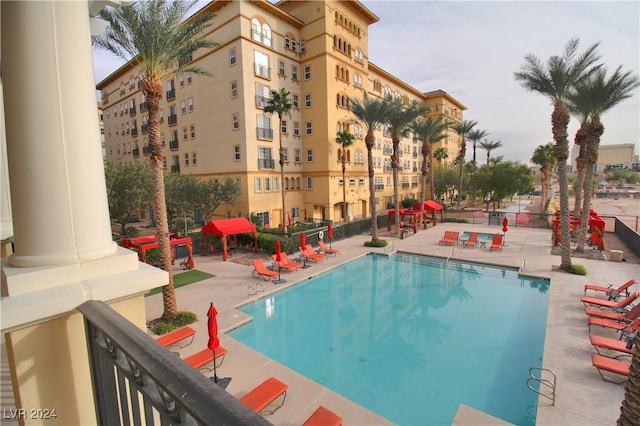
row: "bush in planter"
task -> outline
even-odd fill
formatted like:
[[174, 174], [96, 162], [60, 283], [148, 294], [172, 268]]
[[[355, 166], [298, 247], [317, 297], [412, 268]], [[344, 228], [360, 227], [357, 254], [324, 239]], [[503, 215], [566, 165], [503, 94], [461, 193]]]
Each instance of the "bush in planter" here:
[[583, 276], [587, 275], [587, 268], [582, 265], [572, 264], [567, 271], [567, 272], [578, 275], [583, 275]]
[[389, 244], [388, 243], [386, 240], [382, 239], [378, 239], [377, 241], [373, 241], [373, 240], [364, 242], [366, 243], [363, 244], [368, 247], [385, 247]]
[[188, 311], [181, 311], [174, 319], [169, 321], [159, 320], [151, 323], [150, 327], [153, 332], [158, 335], [162, 335], [170, 332], [181, 327], [191, 324], [197, 321], [197, 317], [195, 313]]

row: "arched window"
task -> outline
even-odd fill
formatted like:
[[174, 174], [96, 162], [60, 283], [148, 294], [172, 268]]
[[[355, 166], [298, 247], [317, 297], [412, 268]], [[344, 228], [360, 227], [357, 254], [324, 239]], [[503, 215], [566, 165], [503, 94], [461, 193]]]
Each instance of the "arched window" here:
[[291, 39], [289, 35], [287, 35], [289, 34], [285, 35], [285, 48], [290, 49], [291, 43]]
[[261, 36], [261, 23], [256, 18], [252, 18], [251, 23], [252, 39], [256, 41], [261, 41], [262, 37]]
[[272, 46], [272, 43], [271, 30], [268, 24], [264, 23], [263, 25], [262, 23], [262, 43], [268, 46]]

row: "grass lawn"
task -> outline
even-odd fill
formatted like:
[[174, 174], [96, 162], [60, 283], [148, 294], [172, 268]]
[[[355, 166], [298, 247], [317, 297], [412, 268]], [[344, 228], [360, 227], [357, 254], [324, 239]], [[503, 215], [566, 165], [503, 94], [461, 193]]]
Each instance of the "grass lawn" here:
[[[204, 272], [196, 270], [192, 270], [174, 275], [174, 288], [178, 288], [187, 285], [207, 279], [216, 276], [211, 274]], [[161, 293], [163, 287], [159, 287], [151, 290], [145, 295], [145, 297], [160, 293]]]

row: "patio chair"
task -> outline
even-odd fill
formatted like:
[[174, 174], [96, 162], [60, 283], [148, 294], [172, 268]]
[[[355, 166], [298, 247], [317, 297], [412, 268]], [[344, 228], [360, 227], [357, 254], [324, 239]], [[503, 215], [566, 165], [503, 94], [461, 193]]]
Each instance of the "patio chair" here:
[[494, 234], [492, 243], [490, 247], [490, 251], [497, 250], [501, 251], [503, 246], [503, 236], [500, 234]]
[[467, 240], [464, 245], [466, 249], [468, 247], [476, 248], [478, 244], [478, 234], [476, 233], [471, 233], [468, 240]]
[[606, 300], [598, 298], [584, 296], [579, 300], [586, 305], [592, 305], [597, 306], [603, 308], [610, 308], [614, 310], [618, 310], [626, 308], [629, 305], [639, 296], [638, 292], [634, 292], [627, 297], [623, 300], [619, 302], [611, 300]]
[[[628, 377], [631, 364], [632, 363], [610, 358], [596, 354], [592, 354], [592, 365], [597, 369], [603, 380], [618, 384], [625, 383]], [[621, 375], [625, 377], [622, 381], [616, 381], [606, 377], [603, 373], [603, 370]]]
[[597, 292], [605, 292], [606, 295], [610, 300], [618, 298], [624, 294], [624, 296], [629, 296], [629, 287], [637, 282], [635, 279], [631, 279], [614, 289], [612, 284], [606, 287], [592, 284], [586, 284], [584, 287], [584, 292], [586, 296], [587, 291], [590, 290]]
[[602, 309], [591, 307], [585, 307], [585, 313], [590, 317], [595, 317], [602, 318], [615, 321], [624, 322], [631, 322], [636, 319], [640, 316], [640, 305], [637, 305], [630, 310], [626, 312], [617, 312], [613, 310], [609, 309]]
[[459, 232], [451, 231], [445, 231], [443, 238], [440, 239], [439, 244], [446, 245], [453, 245], [457, 244], [459, 235]]
[[256, 259], [252, 262], [254, 269], [252, 272], [253, 277], [258, 278], [264, 279], [264, 280], [268, 281], [272, 278], [276, 279], [279, 275], [279, 273], [274, 271], [268, 270], [261, 259]]
[[327, 247], [325, 243], [321, 240], [319, 242], [320, 247], [324, 254], [338, 256], [336, 255], [340, 255], [340, 251], [336, 249], [334, 249]]
[[281, 252], [281, 262], [277, 262], [276, 257], [278, 256], [275, 254], [273, 254], [272, 257], [276, 265], [290, 272], [295, 271], [300, 268], [303, 267], [303, 264], [296, 262], [294, 262], [289, 259], [287, 254], [283, 252]]
[[162, 345], [168, 348], [175, 346], [182, 349], [189, 345], [193, 342], [194, 337], [196, 333], [196, 330], [188, 326], [186, 326], [177, 329], [169, 333], [162, 335], [155, 340]]
[[[247, 393], [239, 400], [255, 412], [260, 414], [267, 413], [272, 414], [284, 405], [288, 388], [288, 386], [274, 377], [271, 377]], [[282, 397], [280, 403], [271, 410], [267, 410], [278, 398]]]
[[327, 255], [320, 253], [316, 253], [313, 248], [312, 246], [307, 244], [305, 247], [301, 247], [301, 251], [302, 251], [304, 257], [308, 260], [315, 262], [323, 261], [328, 259]]
[[210, 371], [213, 369], [213, 361], [215, 364], [216, 368], [221, 366], [228, 349], [221, 346], [215, 349], [215, 362], [214, 359], [213, 350], [206, 348], [194, 354], [184, 358], [185, 362], [195, 369], [201, 371], [205, 370]]
[[302, 426], [338, 426], [342, 425], [343, 419], [332, 411], [321, 405], [314, 412], [303, 424]]
[[604, 328], [609, 328], [613, 329], [617, 331], [623, 331], [626, 335], [636, 332], [640, 324], [640, 319], [637, 319], [630, 323], [614, 321], [601, 318], [589, 317], [588, 320], [588, 328], [591, 332], [591, 326], [600, 326]]
[[633, 354], [633, 348], [629, 349], [627, 347], [628, 342], [620, 340], [608, 338], [603, 336], [589, 335], [590, 342], [594, 347], [594, 348], [599, 355], [608, 356], [605, 354], [601, 353], [601, 350], [604, 349], [608, 350], [609, 352], [613, 351], [620, 353], [612, 357], [609, 358], [616, 358]]

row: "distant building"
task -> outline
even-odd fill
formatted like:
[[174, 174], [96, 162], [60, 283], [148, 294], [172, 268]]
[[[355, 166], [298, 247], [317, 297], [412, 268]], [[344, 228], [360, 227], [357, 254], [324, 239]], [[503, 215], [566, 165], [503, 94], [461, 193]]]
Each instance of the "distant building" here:
[[[599, 145], [598, 160], [594, 172], [603, 172], [607, 166], [632, 169], [638, 166], [637, 157], [635, 153], [635, 145], [630, 143], [626, 144]], [[570, 159], [573, 170], [577, 171], [576, 166], [576, 159], [579, 153], [579, 147], [574, 144], [571, 150], [571, 155]]]

